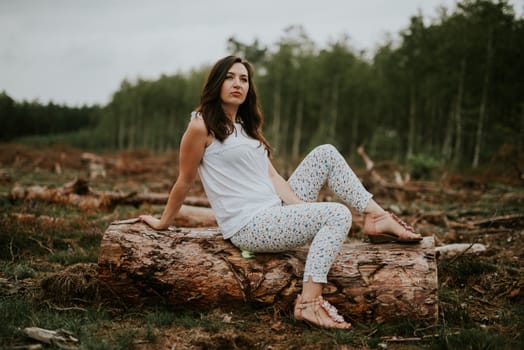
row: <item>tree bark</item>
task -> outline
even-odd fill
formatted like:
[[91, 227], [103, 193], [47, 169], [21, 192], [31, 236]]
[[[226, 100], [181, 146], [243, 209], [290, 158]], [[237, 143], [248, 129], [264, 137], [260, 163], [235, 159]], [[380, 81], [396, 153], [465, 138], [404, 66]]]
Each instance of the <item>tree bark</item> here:
[[[99, 278], [111, 299], [127, 305], [166, 303], [174, 308], [193, 309], [207, 309], [211, 307], [236, 308], [242, 303], [273, 304], [277, 309], [291, 312], [294, 299], [301, 289], [304, 263], [308, 247], [279, 254], [258, 254], [252, 259], [243, 258], [239, 250], [223, 238], [217, 228], [199, 229], [178, 229], [174, 231], [155, 231], [142, 223], [132, 224], [110, 225], [103, 236], [99, 257]], [[324, 286], [324, 297], [338, 307], [341, 313], [352, 322], [371, 321], [383, 322], [401, 318], [415, 319], [434, 324], [438, 317], [437, 275], [433, 237], [425, 237], [420, 244], [411, 245], [389, 244], [376, 245], [360, 242], [348, 242], [344, 244], [328, 276], [329, 283]]]
[[338, 111], [339, 89], [339, 78], [338, 76], [333, 79], [333, 85], [331, 91], [330, 115], [328, 131], [328, 140], [334, 140], [336, 135], [336, 130], [337, 132], [336, 126], [338, 118]]
[[[61, 186], [57, 187], [34, 186], [24, 187], [16, 184], [12, 189], [9, 195], [9, 199], [14, 201], [19, 200], [34, 200], [55, 203], [62, 203], [77, 206], [84, 210], [110, 210], [116, 206], [124, 204], [137, 206], [142, 203], [163, 204], [167, 202], [168, 195], [151, 193], [147, 194], [108, 192], [95, 192], [90, 189], [87, 180], [75, 179]], [[208, 208], [209, 204], [207, 198], [191, 197], [187, 197], [184, 201], [183, 205], [175, 218], [175, 225], [183, 226], [202, 227], [217, 226], [216, 219], [212, 210]]]
[[490, 29], [488, 34], [486, 54], [486, 68], [485, 68], [483, 84], [481, 101], [479, 109], [479, 117], [477, 123], [476, 136], [475, 140], [474, 155], [472, 163], [472, 168], [477, 168], [479, 163], [481, 144], [482, 144], [483, 128], [484, 122], [486, 118], [487, 98], [490, 80], [491, 61], [493, 56], [492, 37], [492, 30]]
[[295, 162], [299, 158], [300, 152], [300, 147], [302, 135], [302, 127], [304, 112], [304, 100], [301, 94], [298, 99], [297, 104], [296, 120], [293, 135], [292, 146], [291, 159]]
[[[61, 186], [55, 187], [50, 187], [35, 185], [24, 187], [16, 183], [11, 190], [10, 195], [11, 200], [22, 200], [27, 199], [43, 201], [74, 204], [86, 209], [100, 209], [112, 208], [117, 205], [129, 205], [138, 206], [145, 203], [152, 204], [165, 204], [169, 198], [169, 193], [155, 193], [151, 192], [145, 193], [129, 192], [129, 193], [106, 191], [101, 192], [91, 190], [88, 181], [83, 179], [76, 178], [71, 181]], [[210, 207], [210, 203], [206, 197], [187, 196], [184, 201], [184, 204], [193, 206], [206, 207]]]
[[454, 113], [455, 129], [455, 140], [453, 160], [456, 165], [460, 164], [462, 157], [462, 142], [463, 133], [462, 110], [464, 90], [464, 84], [466, 69], [466, 58], [467, 57], [463, 56], [461, 61], [459, 83]]
[[275, 88], [273, 92], [273, 111], [272, 132], [274, 141], [273, 142], [273, 147], [278, 150], [280, 146], [280, 134], [281, 112], [281, 93], [280, 84], [281, 78], [279, 77]]
[[410, 98], [409, 113], [408, 140], [406, 158], [409, 159], [413, 154], [413, 150], [415, 146], [415, 140], [416, 118], [416, 97], [415, 88], [413, 85], [410, 90]]

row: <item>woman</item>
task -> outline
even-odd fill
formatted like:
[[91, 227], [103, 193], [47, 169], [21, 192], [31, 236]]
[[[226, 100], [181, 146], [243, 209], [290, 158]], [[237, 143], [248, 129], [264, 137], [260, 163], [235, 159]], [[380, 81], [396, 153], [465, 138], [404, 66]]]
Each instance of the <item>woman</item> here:
[[235, 56], [228, 56], [218, 61], [211, 70], [202, 92], [200, 105], [192, 115], [186, 131], [181, 141], [179, 175], [173, 187], [161, 218], [157, 219], [149, 215], [141, 215], [141, 220], [155, 229], [165, 229], [171, 225], [195, 179], [198, 172], [224, 238], [241, 249], [256, 252], [281, 252], [311, 242], [304, 270], [302, 293], [297, 297], [294, 312], [295, 318], [325, 328], [350, 328], [351, 324], [344, 321], [335, 308], [322, 298], [322, 288], [330, 268], [351, 226], [351, 213], [345, 205], [338, 203], [319, 203], [315, 201], [321, 188], [326, 181], [332, 190], [346, 203], [365, 215], [364, 230], [373, 242], [395, 241], [400, 242], [416, 242], [421, 240], [421, 236], [415, 233], [412, 228], [393, 215], [384, 211], [371, 197], [343, 158], [333, 146], [327, 145], [317, 147], [305, 158], [287, 182], [280, 176], [270, 161], [270, 147], [261, 131], [263, 120], [252, 79], [253, 71], [250, 64]]

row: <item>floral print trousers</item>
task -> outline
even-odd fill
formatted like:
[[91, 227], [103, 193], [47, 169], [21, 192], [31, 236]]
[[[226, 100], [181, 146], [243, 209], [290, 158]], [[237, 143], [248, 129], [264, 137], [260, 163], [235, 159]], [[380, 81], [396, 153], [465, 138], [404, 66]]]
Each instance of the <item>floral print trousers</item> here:
[[230, 239], [233, 244], [241, 249], [256, 252], [280, 252], [295, 248], [311, 242], [305, 266], [303, 280], [307, 281], [311, 278], [312, 282], [327, 283], [327, 275], [349, 231], [352, 220], [351, 213], [346, 205], [333, 202], [315, 202], [321, 189], [326, 182], [331, 190], [346, 203], [359, 212], [363, 212], [372, 196], [364, 187], [356, 175], [336, 148], [331, 145], [323, 145], [317, 147], [306, 156], [288, 180], [288, 182], [298, 197], [308, 203], [292, 205], [285, 205], [266, 209], [256, 214], [247, 225], [240, 230]]

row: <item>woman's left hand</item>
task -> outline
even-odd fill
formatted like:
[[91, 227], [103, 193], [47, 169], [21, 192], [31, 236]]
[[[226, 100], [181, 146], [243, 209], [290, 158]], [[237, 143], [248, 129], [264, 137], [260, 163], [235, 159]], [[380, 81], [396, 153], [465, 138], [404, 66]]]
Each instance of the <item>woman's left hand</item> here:
[[144, 222], [148, 225], [154, 229], [159, 230], [163, 230], [168, 228], [169, 227], [164, 227], [160, 220], [150, 215], [140, 215], [139, 217], [142, 222]]

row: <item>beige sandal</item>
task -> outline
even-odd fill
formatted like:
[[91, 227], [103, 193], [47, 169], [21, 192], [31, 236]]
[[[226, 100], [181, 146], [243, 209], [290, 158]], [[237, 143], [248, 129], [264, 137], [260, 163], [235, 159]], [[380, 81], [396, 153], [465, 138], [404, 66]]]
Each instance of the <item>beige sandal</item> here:
[[[347, 329], [351, 327], [351, 324], [345, 321], [343, 317], [339, 314], [336, 308], [320, 296], [310, 301], [302, 301], [302, 296], [298, 295], [295, 303], [294, 314], [295, 319], [303, 321], [310, 325], [311, 325], [323, 328], [330, 328]], [[305, 318], [303, 314], [303, 310], [311, 309], [315, 318], [314, 320]], [[323, 322], [320, 313], [322, 309], [329, 317], [330, 322], [326, 323], [324, 320]]]
[[[409, 225], [402, 220], [393, 213], [389, 212], [385, 212], [377, 216], [366, 215], [364, 222], [364, 231], [368, 236], [369, 240], [373, 243], [388, 243], [392, 242], [401, 243], [417, 243], [421, 241], [422, 237], [412, 236], [417, 234], [412, 226]], [[400, 235], [393, 232], [378, 232], [376, 225], [378, 222], [389, 219], [390, 217], [403, 228], [403, 232]]]

